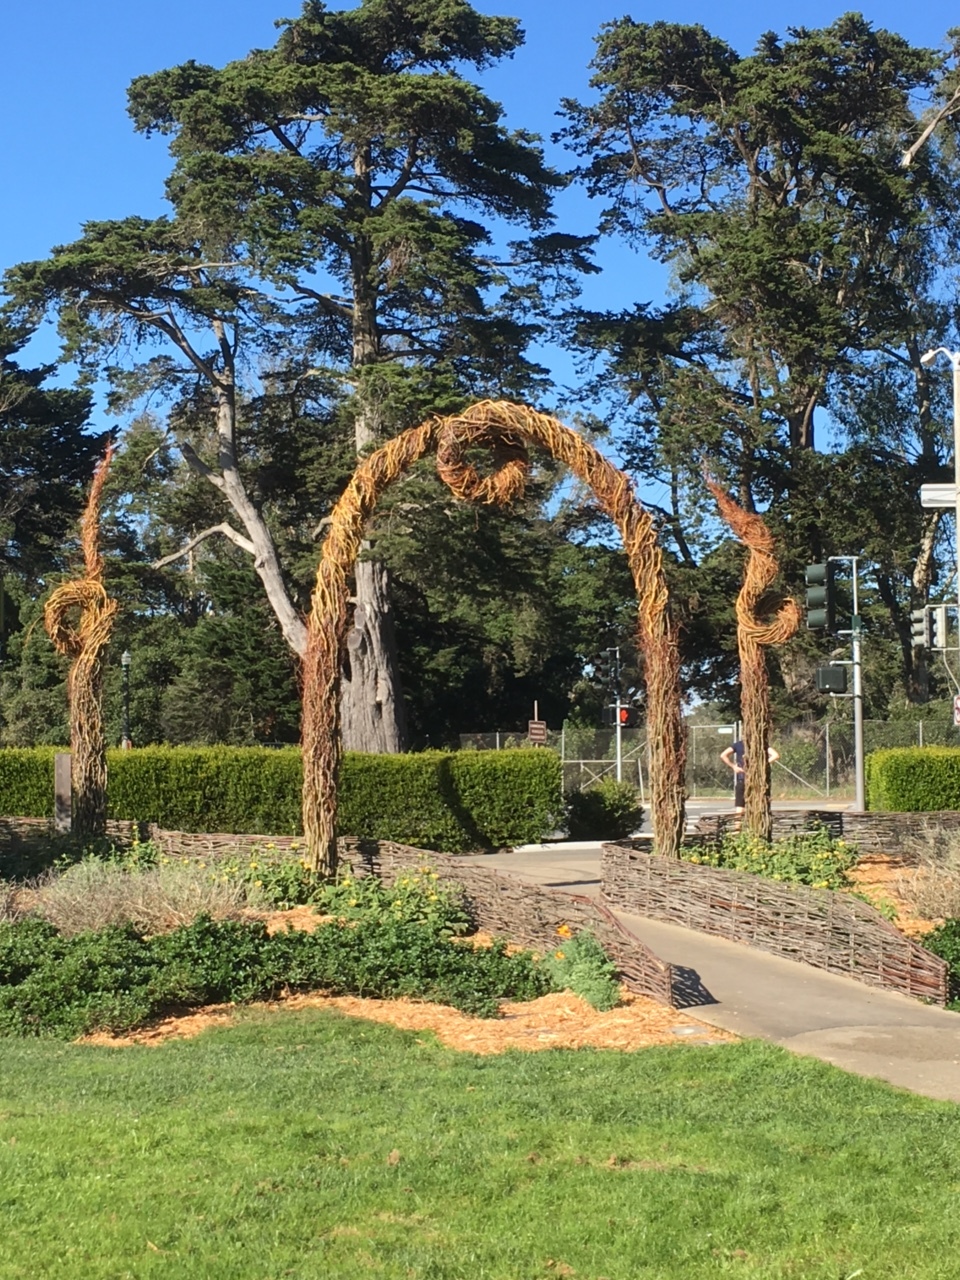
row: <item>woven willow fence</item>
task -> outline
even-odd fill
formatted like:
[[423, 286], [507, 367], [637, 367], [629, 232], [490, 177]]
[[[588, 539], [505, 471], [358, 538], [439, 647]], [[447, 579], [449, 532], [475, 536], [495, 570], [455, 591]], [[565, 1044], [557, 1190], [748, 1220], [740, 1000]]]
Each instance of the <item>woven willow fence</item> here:
[[851, 895], [796, 885], [785, 885], [760, 876], [662, 858], [626, 844], [604, 844], [601, 859], [602, 897], [606, 902], [641, 915], [738, 942], [871, 985], [944, 1005], [947, 997], [947, 964], [901, 934], [872, 907]]
[[559, 940], [558, 929], [565, 924], [576, 932], [585, 929], [591, 930], [617, 968], [620, 980], [633, 992], [646, 995], [667, 1006], [674, 1005], [674, 967], [662, 960], [618, 921], [609, 908], [597, 900], [536, 885], [484, 866], [468, 864], [451, 855], [442, 855], [391, 842], [341, 842], [341, 859], [359, 873], [376, 874], [388, 884], [405, 871], [429, 865], [443, 883], [463, 888], [478, 929], [541, 951], [556, 949]]
[[[832, 836], [843, 839], [856, 846], [860, 853], [883, 853], [909, 860], [909, 852], [905, 845], [910, 839], [932, 831], [960, 831], [960, 811], [900, 812], [876, 812], [854, 813], [847, 811], [798, 809], [773, 811], [772, 839], [781, 839], [800, 832], [823, 828]], [[731, 814], [703, 816], [696, 824], [696, 835], [710, 841], [740, 829], [740, 820]]]

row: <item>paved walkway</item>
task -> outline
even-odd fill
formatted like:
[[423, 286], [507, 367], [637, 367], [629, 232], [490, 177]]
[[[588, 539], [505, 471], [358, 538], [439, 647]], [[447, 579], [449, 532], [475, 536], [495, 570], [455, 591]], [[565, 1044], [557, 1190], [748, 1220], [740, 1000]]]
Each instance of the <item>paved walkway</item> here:
[[[758, 1037], [864, 1075], [874, 1076], [927, 1096], [960, 1102], [960, 1016], [919, 1002], [725, 940], [617, 910], [618, 918], [662, 959], [679, 967], [686, 1004], [703, 1022], [747, 1036]], [[531, 881], [587, 895], [599, 893], [600, 842], [573, 845], [533, 846], [507, 853], [469, 859]]]

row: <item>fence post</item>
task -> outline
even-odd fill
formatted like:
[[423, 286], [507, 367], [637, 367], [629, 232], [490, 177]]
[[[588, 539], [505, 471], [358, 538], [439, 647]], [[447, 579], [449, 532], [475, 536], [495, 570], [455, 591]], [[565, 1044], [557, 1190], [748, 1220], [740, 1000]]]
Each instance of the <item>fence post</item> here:
[[830, 739], [830, 723], [828, 719], [825, 723], [825, 793], [828, 800], [830, 795], [830, 770], [831, 762]]
[[918, 745], [922, 748], [924, 744], [923, 735], [923, 723], [922, 719], [918, 721]]

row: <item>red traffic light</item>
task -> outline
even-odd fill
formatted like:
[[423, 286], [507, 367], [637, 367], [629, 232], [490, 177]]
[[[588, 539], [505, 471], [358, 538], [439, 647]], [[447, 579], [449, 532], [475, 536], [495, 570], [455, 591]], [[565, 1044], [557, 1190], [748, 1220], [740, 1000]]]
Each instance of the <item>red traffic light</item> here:
[[622, 727], [635, 727], [639, 722], [639, 715], [636, 708], [624, 705], [610, 705], [603, 708], [602, 715], [603, 723], [612, 727], [618, 724]]

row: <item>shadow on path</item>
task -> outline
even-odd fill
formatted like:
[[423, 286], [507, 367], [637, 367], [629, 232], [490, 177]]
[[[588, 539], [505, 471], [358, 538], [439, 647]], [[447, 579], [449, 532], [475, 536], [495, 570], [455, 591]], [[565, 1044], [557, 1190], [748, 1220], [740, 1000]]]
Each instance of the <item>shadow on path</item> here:
[[690, 1008], [719, 1003], [703, 983], [697, 970], [673, 963], [673, 977], [672, 990], [675, 1007], [679, 1009]]

